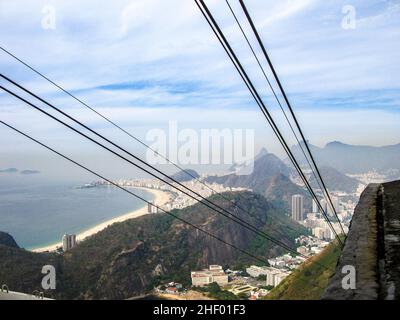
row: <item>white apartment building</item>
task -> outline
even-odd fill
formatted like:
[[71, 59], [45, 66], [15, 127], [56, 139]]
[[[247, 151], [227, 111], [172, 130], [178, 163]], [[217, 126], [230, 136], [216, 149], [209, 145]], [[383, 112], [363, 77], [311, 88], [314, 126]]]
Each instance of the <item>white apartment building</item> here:
[[322, 240], [326, 238], [325, 237], [324, 232], [325, 228], [320, 227], [316, 227], [312, 229], [312, 234], [317, 238]]
[[320, 211], [317, 203], [314, 198], [313, 200], [312, 198], [312, 212], [314, 213], [318, 213]]
[[63, 247], [63, 251], [65, 252], [73, 248], [76, 244], [76, 235], [74, 234], [64, 234], [64, 235], [62, 238]]
[[271, 267], [268, 267], [268, 270], [266, 276], [266, 285], [275, 287], [276, 286], [285, 278], [290, 274], [286, 272], [282, 272], [281, 270]]
[[260, 266], [258, 266], [253, 265], [247, 268], [246, 267], [246, 272], [251, 276], [255, 278], [256, 278], [261, 275], [266, 275], [268, 272], [268, 267], [264, 266], [258, 267]]
[[270, 266], [275, 267], [284, 267], [285, 265], [285, 261], [281, 259], [275, 258], [271, 258], [273, 259], [268, 259], [268, 262]]
[[147, 209], [148, 213], [158, 213], [158, 207], [156, 206], [150, 201], [149, 203], [148, 201], [148, 207]]
[[[322, 227], [316, 227], [312, 229], [312, 232], [315, 237], [321, 240], [331, 240], [335, 239], [336, 235], [332, 231], [330, 227], [326, 226]], [[332, 225], [337, 234], [338, 234], [342, 233], [341, 229], [339, 225], [340, 224], [332, 223]], [[344, 227], [344, 231], [347, 232], [349, 228], [345, 227]]]
[[301, 246], [297, 248], [296, 251], [300, 254], [304, 255], [307, 254], [308, 250], [307, 247], [303, 246]]
[[327, 212], [328, 205], [325, 199], [321, 199], [320, 202], [322, 208], [324, 212]]
[[304, 197], [301, 195], [293, 195], [292, 198], [292, 219], [296, 221], [300, 221], [304, 220]]
[[228, 284], [228, 275], [223, 271], [222, 266], [216, 265], [211, 265], [210, 264], [209, 269], [205, 269], [200, 271], [192, 271], [191, 273], [192, 285], [195, 286], [205, 286], [211, 283], [216, 282], [218, 285], [223, 286]]

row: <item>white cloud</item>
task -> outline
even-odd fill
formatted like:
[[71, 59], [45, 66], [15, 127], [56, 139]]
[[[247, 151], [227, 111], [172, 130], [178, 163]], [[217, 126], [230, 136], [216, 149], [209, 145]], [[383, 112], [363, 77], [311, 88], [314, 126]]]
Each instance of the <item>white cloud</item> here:
[[[0, 2], [0, 34], [1, 44], [69, 90], [76, 90], [76, 94], [91, 106], [100, 108], [111, 117], [127, 126], [138, 123], [138, 117], [150, 128], [171, 115], [184, 115], [199, 122], [212, 119], [225, 123], [227, 119], [239, 125], [246, 116], [250, 120], [258, 117], [254, 126], [264, 128], [264, 124], [246, 89], [193, 1], [158, 1], [154, 0], [128, 1], [44, 1], [23, 0]], [[286, 89], [297, 111], [306, 123], [315, 122], [313, 115], [317, 107], [321, 122], [335, 108], [379, 108], [373, 92], [382, 92], [386, 101], [399, 99], [388, 90], [399, 91], [400, 69], [397, 56], [400, 49], [400, 23], [397, 6], [382, 3], [378, 7], [374, 1], [354, 1], [359, 22], [356, 30], [342, 30], [341, 25], [341, 8], [345, 1], [327, 1], [321, 2], [309, 0], [283, 1], [247, 1], [246, 2]], [[64, 107], [70, 107], [72, 112], [78, 112], [78, 104], [66, 95], [55, 94], [57, 90], [0, 51], [0, 68], [7, 75]], [[217, 18], [261, 92], [270, 98], [264, 83], [224, 1], [206, 1]], [[320, 139], [337, 139], [353, 132], [354, 125], [364, 134], [357, 122], [357, 117], [350, 116], [337, 130], [327, 130]], [[41, 29], [42, 7], [48, 3], [56, 8], [57, 24], [55, 31]], [[131, 87], [114, 90], [97, 87], [105, 85], [146, 82], [148, 86]], [[9, 109], [2, 108], [0, 115], [23, 125], [28, 125]], [[354, 107], [343, 101], [328, 105], [327, 100], [351, 96]], [[383, 110], [380, 124], [382, 133], [390, 119]], [[83, 117], [99, 125], [90, 113], [81, 113]], [[240, 13], [240, 6], [231, 0], [236, 12]], [[239, 112], [249, 109], [255, 110], [245, 115]], [[399, 140], [397, 136], [386, 136], [388, 140]], [[319, 134], [310, 130], [311, 140]], [[381, 134], [378, 140], [384, 144], [385, 135]], [[187, 86], [189, 90], [173, 90], [174, 86], [180, 89]], [[218, 113], [211, 113], [216, 108], [224, 108]], [[35, 120], [31, 124], [39, 125], [41, 120]], [[374, 119], [375, 114], [365, 113]], [[153, 106], [158, 109], [145, 111]], [[238, 14], [244, 23], [243, 14]], [[390, 134], [399, 133], [393, 129]]]
[[263, 28], [267, 27], [272, 24], [284, 19], [287, 19], [301, 12], [307, 8], [311, 7], [315, 1], [313, 0], [286, 0], [284, 1], [279, 1], [275, 2], [275, 6], [271, 10], [267, 10], [271, 12], [270, 13], [267, 18], [258, 23], [257, 27]]

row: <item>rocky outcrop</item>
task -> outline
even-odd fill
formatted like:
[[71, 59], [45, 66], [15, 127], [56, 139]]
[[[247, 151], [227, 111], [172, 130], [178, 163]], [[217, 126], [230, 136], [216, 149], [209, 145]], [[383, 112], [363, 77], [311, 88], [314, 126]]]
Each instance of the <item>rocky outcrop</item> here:
[[19, 248], [18, 244], [16, 242], [12, 236], [10, 234], [3, 232], [0, 231], [0, 245], [3, 245], [9, 247], [15, 248]]

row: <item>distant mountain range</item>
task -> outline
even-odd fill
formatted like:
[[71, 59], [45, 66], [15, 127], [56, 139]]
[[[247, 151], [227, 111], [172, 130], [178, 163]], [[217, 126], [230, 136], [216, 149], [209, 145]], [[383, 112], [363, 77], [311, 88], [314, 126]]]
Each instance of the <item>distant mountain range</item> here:
[[[311, 150], [317, 163], [321, 166], [327, 166], [332, 167], [346, 174], [355, 174], [364, 173], [372, 170], [376, 170], [381, 173], [395, 169], [396, 170], [400, 170], [400, 144], [378, 147], [354, 145], [346, 144], [336, 141], [327, 144], [322, 148], [309, 144]], [[299, 145], [297, 145], [291, 148], [295, 155], [299, 159], [304, 159], [301, 152]], [[305, 159], [300, 162], [304, 165], [306, 164]]]
[[41, 172], [37, 170], [22, 170], [20, 173], [24, 175], [26, 175], [37, 174]]
[[[239, 174], [233, 173], [221, 176], [208, 176], [205, 181], [209, 183], [216, 183], [221, 184], [227, 187], [241, 187], [248, 188], [257, 193], [264, 195], [267, 199], [282, 203], [287, 210], [291, 208], [291, 196], [295, 194], [301, 194], [306, 198], [305, 208], [309, 209], [311, 205], [311, 197], [308, 191], [304, 188], [299, 186], [291, 181], [289, 177], [297, 174], [293, 167], [287, 164], [272, 153], [269, 153], [264, 149], [255, 157], [253, 171], [249, 174]], [[347, 176], [343, 173], [329, 166], [323, 166], [317, 161], [321, 175], [324, 180], [325, 184], [329, 190], [337, 190], [351, 193], [355, 192], [360, 183], [358, 180]], [[309, 181], [313, 188], [319, 188], [314, 176], [312, 174]]]
[[[186, 284], [190, 284], [190, 271], [206, 267], [210, 264], [227, 264], [233, 268], [256, 263], [253, 259], [174, 218], [165, 214], [152, 214], [114, 224], [84, 241], [74, 248], [61, 255], [50, 253], [33, 253], [17, 247], [8, 239], [0, 245], [0, 279], [14, 291], [31, 292], [40, 288], [42, 275], [40, 271], [43, 265], [50, 264], [55, 266], [57, 271], [57, 289], [46, 294], [59, 299], [124, 299], [147, 292], [160, 282], [177, 281]], [[305, 228], [288, 218], [262, 196], [249, 192], [225, 193], [223, 198], [217, 195], [212, 196], [210, 200], [241, 218], [291, 247], [295, 247], [294, 238], [307, 232]], [[199, 203], [181, 210], [175, 210], [174, 214], [234, 245], [255, 255], [266, 259], [283, 253], [281, 248]], [[234, 207], [234, 203], [246, 210], [248, 214]]]
[[[21, 174], [25, 175], [36, 174], [40, 173], [41, 172], [37, 170], [33, 170], [28, 169], [20, 171], [20, 175]], [[7, 168], [5, 169], [0, 169], [0, 173], [15, 173], [19, 172], [19, 170], [16, 168]]]

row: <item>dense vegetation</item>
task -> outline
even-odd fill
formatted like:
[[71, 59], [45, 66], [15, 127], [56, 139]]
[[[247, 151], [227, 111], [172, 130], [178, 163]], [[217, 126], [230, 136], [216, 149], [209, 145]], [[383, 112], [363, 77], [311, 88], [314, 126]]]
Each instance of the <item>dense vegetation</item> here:
[[[253, 264], [254, 260], [246, 255], [165, 214], [153, 214], [115, 224], [84, 241], [63, 255], [30, 253], [22, 249], [0, 246], [0, 279], [14, 290], [29, 292], [40, 287], [41, 267], [45, 264], [55, 264], [57, 271], [57, 289], [53, 295], [57, 298], [92, 299], [121, 299], [147, 292], [156, 285], [168, 281], [182, 282], [185, 286], [190, 283], [190, 270], [204, 268], [211, 264], [231, 265], [238, 264]], [[249, 192], [225, 193], [226, 200], [217, 195], [213, 196], [211, 200], [290, 246], [294, 246], [294, 238], [306, 231], [303, 227], [287, 218], [281, 210], [275, 208], [262, 196]], [[180, 210], [174, 210], [175, 214], [225, 240], [258, 256], [266, 258], [283, 253], [282, 249], [257, 236], [252, 232], [199, 204]], [[236, 202], [249, 213], [236, 209], [232, 202]], [[298, 232], [287, 233], [287, 225]]]
[[236, 295], [231, 292], [226, 290], [222, 290], [220, 286], [215, 282], [214, 282], [204, 287], [193, 287], [193, 290], [201, 292], [205, 294], [210, 298], [218, 300], [237, 300], [238, 298]]
[[341, 252], [340, 245], [335, 241], [328, 246], [318, 255], [310, 259], [293, 272], [276, 287], [266, 296], [266, 299], [273, 300], [316, 300], [320, 299], [328, 283], [329, 278], [333, 275], [338, 260]]

